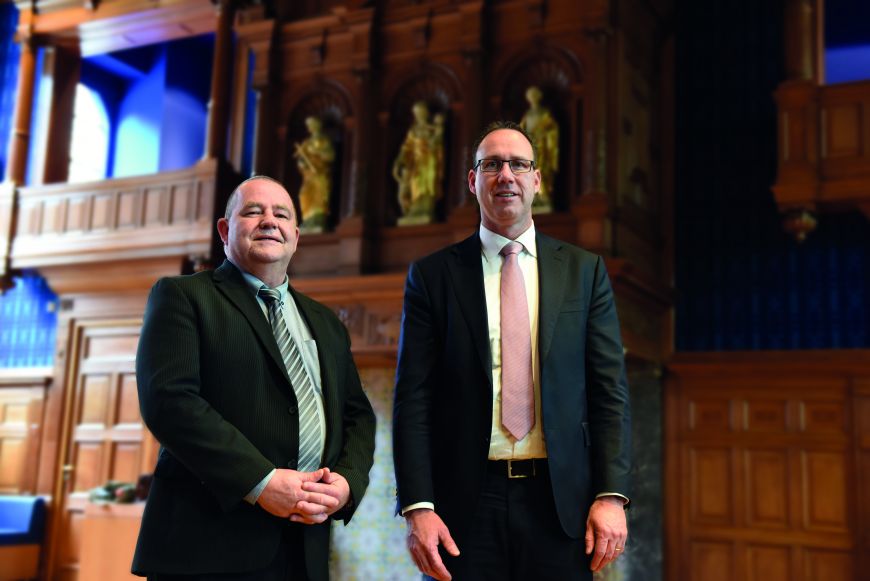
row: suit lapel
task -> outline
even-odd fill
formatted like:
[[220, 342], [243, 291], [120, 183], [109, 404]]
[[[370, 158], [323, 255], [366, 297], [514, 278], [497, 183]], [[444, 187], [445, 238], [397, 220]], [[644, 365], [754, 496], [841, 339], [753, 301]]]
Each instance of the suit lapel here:
[[541, 366], [545, 361], [552, 343], [556, 322], [564, 297], [566, 278], [566, 270], [563, 266], [562, 244], [558, 241], [537, 233], [536, 240], [538, 252], [539, 296], [539, 361]]
[[276, 363], [289, 384], [289, 378], [270, 325], [268, 320], [264, 315], [256, 299], [252, 294], [240, 271], [230, 261], [226, 261], [214, 272], [214, 280], [217, 288], [244, 316], [255, 331], [262, 345]]
[[481, 258], [481, 247], [478, 233], [475, 234], [453, 247], [451, 255], [447, 262], [449, 271], [461, 311], [468, 324], [478, 355], [489, 379], [490, 388], [492, 388], [492, 368], [486, 305]]

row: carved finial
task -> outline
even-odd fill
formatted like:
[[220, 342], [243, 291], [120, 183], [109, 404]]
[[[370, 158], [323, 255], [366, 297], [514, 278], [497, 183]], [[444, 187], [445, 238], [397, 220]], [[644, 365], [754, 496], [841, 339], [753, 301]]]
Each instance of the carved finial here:
[[809, 233], [816, 229], [817, 221], [815, 214], [806, 208], [796, 208], [786, 212], [783, 218], [783, 229], [794, 237], [797, 242], [803, 242]]

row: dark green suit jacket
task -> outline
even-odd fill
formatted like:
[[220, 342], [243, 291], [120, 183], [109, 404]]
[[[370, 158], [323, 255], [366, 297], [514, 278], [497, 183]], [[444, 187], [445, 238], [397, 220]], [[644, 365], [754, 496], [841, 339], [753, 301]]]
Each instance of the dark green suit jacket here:
[[[202, 574], [252, 571], [268, 566], [277, 550], [288, 520], [275, 517], [242, 499], [272, 468], [297, 467], [298, 419], [296, 400], [270, 326], [240, 271], [227, 260], [217, 270], [159, 280], [150, 293], [137, 354], [136, 369], [141, 412], [146, 425], [162, 444], [133, 562], [134, 573]], [[330, 309], [289, 289], [318, 346], [327, 430], [323, 465], [345, 476], [350, 486], [353, 501], [333, 517], [348, 521], [364, 494], [373, 460], [375, 418], [352, 359], [347, 331]], [[329, 521], [321, 525], [303, 526], [308, 576], [317, 581], [328, 579]]]
[[[394, 409], [394, 448], [399, 508], [423, 501], [432, 501], [461, 550], [485, 477], [492, 421], [492, 368], [479, 235], [475, 235], [412, 264], [406, 283]], [[596, 493], [614, 492], [630, 496], [631, 435], [629, 398], [619, 326], [611, 287], [601, 256], [537, 233], [539, 284], [539, 356], [543, 425], [554, 501], [563, 532], [574, 539], [584, 535], [586, 516]]]

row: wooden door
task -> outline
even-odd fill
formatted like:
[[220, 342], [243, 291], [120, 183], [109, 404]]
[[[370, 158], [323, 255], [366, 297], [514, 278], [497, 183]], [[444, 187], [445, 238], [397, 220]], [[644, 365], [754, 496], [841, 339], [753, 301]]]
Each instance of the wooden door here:
[[90, 490], [111, 480], [135, 483], [141, 474], [153, 472], [159, 446], [144, 426], [140, 416], [135, 374], [135, 356], [142, 319], [94, 320], [74, 321], [69, 343], [64, 424], [62, 435], [57, 497], [60, 501], [55, 509], [48, 578], [60, 581], [77, 581], [78, 576], [83, 516]]

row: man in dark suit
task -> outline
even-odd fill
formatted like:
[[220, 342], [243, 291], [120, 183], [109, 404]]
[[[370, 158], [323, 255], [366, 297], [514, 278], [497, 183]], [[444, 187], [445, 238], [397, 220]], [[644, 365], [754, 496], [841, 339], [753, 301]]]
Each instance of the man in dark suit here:
[[622, 552], [628, 534], [624, 509], [629, 500], [630, 414], [622, 345], [612, 291], [601, 257], [535, 232], [530, 207], [542, 179], [534, 164], [534, 149], [528, 134], [511, 122], [490, 125], [474, 148], [476, 161], [468, 176], [469, 188], [479, 202], [482, 226], [472, 237], [411, 264], [406, 284], [394, 410], [394, 452], [399, 510], [407, 520], [409, 552], [421, 572], [437, 579], [587, 579]]
[[160, 581], [177, 579], [250, 581], [327, 580], [330, 518], [348, 521], [364, 495], [373, 461], [375, 418], [352, 359], [347, 331], [331, 310], [290, 288], [286, 272], [299, 238], [292, 198], [277, 181], [261, 176], [244, 181], [233, 193], [217, 226], [228, 258], [217, 270], [159, 280], [150, 293], [138, 350], [136, 369], [142, 419], [162, 444], [133, 562], [133, 572]]

